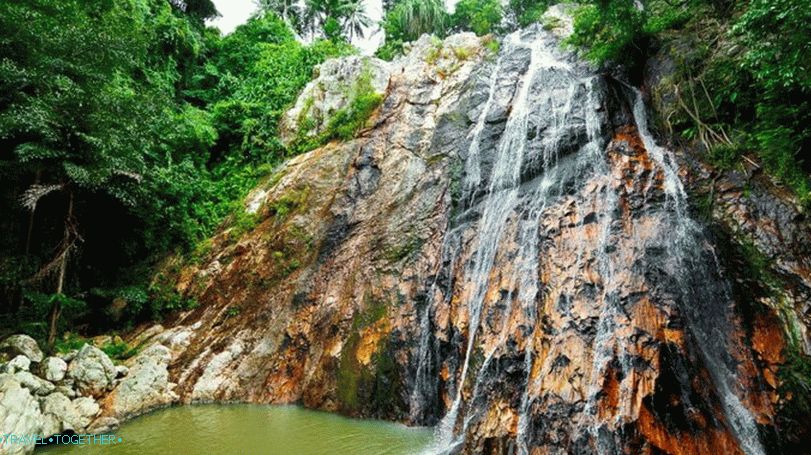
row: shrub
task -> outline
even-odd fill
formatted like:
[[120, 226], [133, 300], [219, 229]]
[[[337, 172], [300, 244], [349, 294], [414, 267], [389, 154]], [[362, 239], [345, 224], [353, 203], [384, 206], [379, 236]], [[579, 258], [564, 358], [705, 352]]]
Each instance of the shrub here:
[[450, 20], [452, 27], [456, 30], [469, 30], [480, 36], [492, 33], [498, 33], [501, 29], [501, 25], [503, 18], [503, 9], [499, 0], [462, 0], [455, 5], [455, 10]]

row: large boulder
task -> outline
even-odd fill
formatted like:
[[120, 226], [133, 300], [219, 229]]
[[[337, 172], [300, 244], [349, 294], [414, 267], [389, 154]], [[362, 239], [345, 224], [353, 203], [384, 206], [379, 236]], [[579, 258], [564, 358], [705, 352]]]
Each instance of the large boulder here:
[[27, 371], [19, 371], [14, 374], [14, 376], [21, 385], [29, 390], [35, 395], [44, 396], [54, 392], [55, 388], [54, 384], [42, 379]]
[[1, 367], [3, 372], [13, 374], [19, 371], [29, 371], [30, 366], [31, 362], [29, 358], [23, 355], [18, 355], [11, 360], [6, 364]]
[[0, 343], [0, 353], [4, 353], [12, 357], [19, 355], [23, 355], [32, 361], [37, 362], [41, 362], [44, 356], [37, 343], [34, 339], [27, 335], [21, 334], [16, 334], [8, 337]]
[[67, 397], [60, 393], [52, 393], [41, 400], [41, 409], [43, 416], [43, 435], [48, 436], [54, 434], [58, 434], [70, 430], [79, 433], [83, 431], [89, 421], [87, 418], [83, 418], [72, 401]]
[[100, 406], [96, 401], [89, 397], [80, 397], [73, 400], [72, 402], [80, 418], [78, 422], [82, 428], [86, 428], [90, 423], [100, 412]]
[[59, 357], [47, 357], [44, 361], [40, 363], [38, 372], [41, 377], [52, 382], [57, 382], [64, 379], [67, 369], [67, 363]]
[[119, 419], [126, 419], [143, 413], [153, 409], [171, 404], [177, 401], [178, 397], [173, 391], [175, 384], [169, 381], [168, 365], [171, 360], [171, 354], [168, 348], [160, 344], [155, 344], [146, 349], [128, 362], [129, 370], [126, 376], [106, 398], [103, 403], [106, 417], [112, 416]]
[[115, 366], [108, 356], [102, 350], [90, 345], [84, 345], [70, 364], [67, 369], [66, 377], [74, 381], [75, 387], [78, 391], [84, 395], [99, 397], [112, 388], [114, 380], [117, 374]]
[[[22, 386], [17, 378], [8, 374], [0, 374], [0, 435], [14, 434], [19, 435], [40, 434], [42, 418], [39, 405], [28, 389]], [[0, 453], [11, 455], [30, 453], [34, 447], [33, 441], [30, 445], [3, 445], [0, 449]]]

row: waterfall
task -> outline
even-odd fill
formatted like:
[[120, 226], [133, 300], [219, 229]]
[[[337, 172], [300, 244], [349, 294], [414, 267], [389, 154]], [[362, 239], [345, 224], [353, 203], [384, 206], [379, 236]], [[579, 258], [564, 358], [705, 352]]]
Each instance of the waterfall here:
[[[571, 204], [590, 204], [596, 213], [596, 241], [588, 246], [584, 238], [574, 255], [577, 267], [589, 249], [602, 285], [595, 299], [603, 302], [593, 337], [589, 386], [576, 427], [598, 440], [599, 423], [594, 420], [600, 389], [599, 380], [617, 357], [622, 376], [633, 371], [616, 339], [616, 320], [624, 316], [619, 299], [621, 283], [613, 279], [627, 264], [611, 247], [615, 241], [619, 196], [613, 188], [610, 164], [606, 154], [609, 118], [604, 77], [560, 51], [556, 38], [537, 27], [508, 35], [484, 85], [487, 95], [469, 133], [462, 185], [461, 212], [455, 216], [443, 242], [442, 286], [435, 279], [429, 293], [430, 301], [420, 316], [420, 335], [415, 382], [410, 398], [412, 420], [424, 414], [426, 403], [439, 399], [439, 381], [434, 370], [442, 362], [434, 337], [432, 320], [438, 309], [460, 304], [466, 321], [461, 328], [451, 326], [449, 338], [464, 340], [458, 352], [459, 362], [451, 362], [447, 386], [448, 407], [436, 430], [436, 438], [428, 453], [452, 453], [463, 447], [468, 429], [481, 417], [481, 404], [488, 404], [487, 386], [494, 361], [508, 351], [508, 334], [510, 315], [519, 311], [529, 323], [523, 330], [522, 384], [515, 384], [520, 391], [514, 452], [528, 455], [532, 442], [532, 412], [545, 377], [532, 373], [539, 368], [535, 340], [541, 329], [539, 307], [543, 291], [540, 276], [543, 253], [541, 229], [546, 212], [587, 182], [598, 182], [599, 189], [589, 200], [571, 200]], [[700, 227], [689, 215], [687, 196], [671, 152], [658, 145], [649, 131], [642, 95], [635, 91], [629, 105], [641, 142], [662, 179], [663, 203], [650, 202], [662, 219], [650, 246], [664, 245], [669, 254], [668, 263], [678, 284], [676, 302], [689, 323], [689, 331], [711, 376], [729, 426], [744, 452], [751, 455], [763, 454], [755, 420], [735, 393], [735, 366], [724, 355], [727, 341], [704, 315], [711, 310], [722, 322], [733, 318], [728, 309], [711, 308], [712, 302], [731, 301], [728, 287], [720, 277], [713, 286], [696, 284], [695, 280], [718, 275], [718, 270], [708, 270], [706, 255], [712, 253]], [[483, 147], [490, 114], [500, 109], [508, 113], [495, 145]], [[521, 71], [507, 60], [512, 55], [526, 55], [529, 64]], [[498, 82], [512, 78], [516, 80], [514, 92], [506, 97]], [[498, 268], [499, 255], [508, 254], [510, 268]], [[622, 407], [630, 404], [630, 390], [620, 390]], [[504, 296], [488, 295], [497, 279]], [[653, 188], [656, 172], [650, 172], [645, 193]], [[598, 447], [599, 453], [611, 453], [611, 447]], [[581, 227], [586, 226], [585, 215], [580, 218]], [[590, 208], [574, 206], [575, 212]], [[457, 303], [450, 297], [462, 295]]]
[[[557, 44], [550, 36], [543, 33], [525, 35], [520, 31], [507, 36], [502, 57], [517, 49], [529, 50], [529, 63], [511, 103], [512, 109], [494, 152], [494, 163], [488, 179], [483, 181], [480, 168], [480, 141], [488, 114], [494, 105], [497, 86], [503, 66], [501, 57], [497, 60], [488, 82], [488, 96], [469, 136], [471, 140], [465, 164], [465, 200], [471, 203], [477, 191], [482, 191], [481, 202], [474, 209], [480, 211], [475, 252], [466, 267], [463, 280], [472, 290], [466, 307], [468, 316], [467, 341], [452, 403], [438, 427], [436, 443], [429, 452], [438, 453], [449, 451], [461, 444], [466, 429], [475, 415], [463, 406], [462, 390], [470, 374], [475, 375], [471, 402], [479, 396], [480, 372], [487, 369], [496, 351], [504, 343], [503, 334], [494, 348], [484, 353], [484, 358], [476, 371], [470, 372], [471, 360], [481, 322], [481, 314], [499, 244], [503, 241], [504, 229], [508, 219], [519, 220], [515, 235], [519, 246], [511, 279], [518, 291], [517, 295], [507, 295], [504, 300], [511, 302], [515, 299], [521, 310], [534, 322], [538, 296], [539, 222], [548, 201], [563, 192], [566, 184], [591, 167], [602, 148], [600, 120], [595, 114], [592, 85], [594, 74], [577, 74], [569, 63], [557, 57]], [[575, 162], [560, 163], [560, 140], [569, 132], [574, 117], [585, 117], [585, 124], [580, 127], [588, 138]], [[427, 348], [424, 331], [420, 346], [417, 383], [421, 382]], [[537, 139], [532, 145], [526, 138], [530, 132], [530, 117], [534, 115], [544, 119], [536, 125], [534, 133]], [[585, 109], [575, 103], [575, 94], [583, 91], [589, 94], [589, 106]], [[522, 180], [524, 171], [537, 168], [539, 175], [526, 184]], [[528, 353], [526, 357], [527, 381], [532, 357]], [[461, 431], [456, 431], [460, 414], [464, 411]], [[507, 316], [514, 308], [508, 304], [502, 312]], [[425, 311], [422, 327], [428, 328]], [[446, 246], [458, 246], [458, 242], [446, 242]], [[451, 261], [455, 265], [455, 255], [450, 251]], [[529, 397], [524, 399], [528, 409]], [[536, 106], [530, 101], [540, 101]]]
[[697, 276], [703, 278], [711, 275], [712, 271], [707, 269], [708, 264], [696, 259], [696, 251], [712, 248], [704, 246], [700, 226], [686, 213], [687, 196], [671, 154], [656, 143], [648, 128], [645, 106], [642, 94], [634, 88], [633, 107], [634, 119], [641, 138], [650, 155], [664, 172], [665, 180], [665, 190], [669, 199], [674, 228], [669, 249], [676, 260], [677, 278], [685, 292], [682, 302], [684, 312], [690, 322], [691, 333], [696, 340], [702, 357], [720, 397], [723, 408], [732, 431], [746, 455], [761, 455], [765, 453], [758, 437], [757, 425], [752, 415], [733, 391], [737, 380], [734, 366], [723, 358], [727, 350], [725, 333], [718, 327], [731, 318], [725, 304], [733, 300], [727, 283], [720, 283], [721, 299], [711, 293], [704, 283], [691, 283]]

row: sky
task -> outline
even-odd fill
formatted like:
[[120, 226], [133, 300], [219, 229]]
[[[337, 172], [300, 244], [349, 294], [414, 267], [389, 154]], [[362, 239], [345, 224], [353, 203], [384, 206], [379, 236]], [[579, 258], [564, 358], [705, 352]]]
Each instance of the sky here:
[[253, 0], [214, 0], [214, 3], [221, 16], [210, 22], [210, 24], [216, 26], [225, 34], [231, 33], [235, 27], [245, 22], [256, 9], [256, 5]]
[[[214, 3], [222, 16], [210, 21], [210, 24], [217, 27], [225, 34], [232, 32], [237, 26], [247, 21], [247, 20], [256, 9], [256, 5], [253, 0], [214, 0]], [[365, 39], [356, 39], [352, 43], [359, 48], [362, 53], [369, 55], [375, 51], [382, 40], [384, 34], [380, 31], [373, 33], [378, 27], [375, 25], [372, 30], [367, 31]], [[366, 6], [367, 14], [375, 24], [382, 18], [382, 0], [365, 0]]]

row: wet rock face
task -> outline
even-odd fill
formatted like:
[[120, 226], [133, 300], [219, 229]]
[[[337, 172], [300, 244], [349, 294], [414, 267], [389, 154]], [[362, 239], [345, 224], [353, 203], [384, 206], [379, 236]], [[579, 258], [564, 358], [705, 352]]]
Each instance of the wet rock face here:
[[[764, 453], [764, 442], [773, 438], [784, 337], [777, 307], [743, 298], [736, 274], [705, 223], [695, 216], [688, 193], [698, 172], [655, 143], [649, 131], [641, 95], [559, 51], [556, 35], [534, 27], [507, 37], [497, 54], [472, 34], [455, 35], [438, 44], [424, 36], [406, 57], [392, 64], [385, 99], [368, 128], [353, 141], [331, 144], [292, 159], [249, 196], [245, 207], [259, 219], [256, 227], [243, 235], [227, 228], [212, 240], [211, 253], [197, 264], [185, 265], [177, 279], [177, 288], [202, 304], [162, 326], [146, 327], [132, 337], [157, 350], [128, 364], [133, 383], [121, 382], [103, 405], [103, 418], [121, 418], [138, 412], [137, 403], [239, 400], [265, 403], [300, 403], [313, 408], [441, 426], [437, 449], [473, 453]], [[798, 303], [808, 282], [803, 246], [781, 257], [779, 235], [758, 234], [765, 224], [742, 223], [776, 253], [775, 265], [796, 278]], [[793, 230], [793, 218], [763, 203], [757, 211], [798, 240], [809, 231]], [[730, 218], [745, 219], [731, 191], [722, 191]]]

